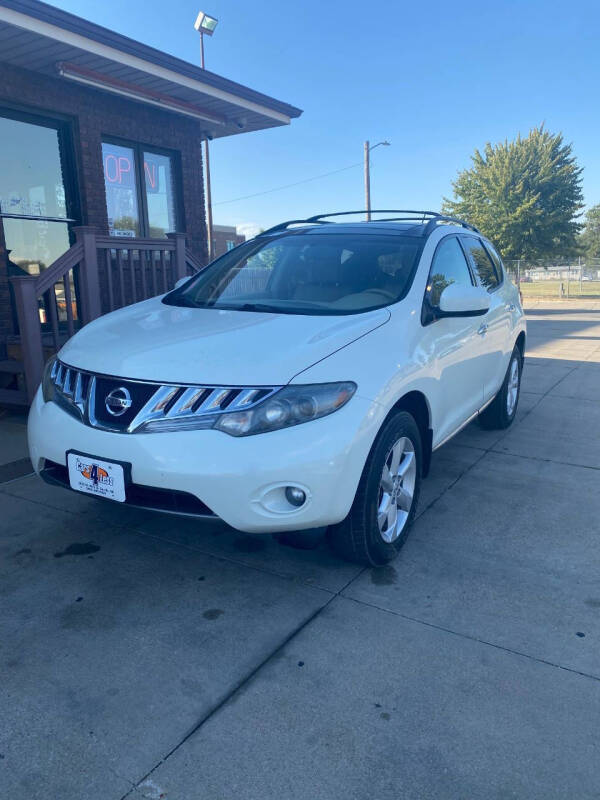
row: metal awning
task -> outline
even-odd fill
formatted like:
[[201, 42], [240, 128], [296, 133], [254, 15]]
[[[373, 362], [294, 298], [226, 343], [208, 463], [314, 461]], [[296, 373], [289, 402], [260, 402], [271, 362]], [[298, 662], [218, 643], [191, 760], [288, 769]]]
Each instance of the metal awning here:
[[215, 138], [287, 124], [302, 113], [300, 109], [267, 96], [170, 55], [36, 0], [0, 0], [0, 61], [19, 67], [87, 85], [99, 90], [127, 97], [131, 100], [160, 107], [164, 110], [197, 118], [204, 134]]

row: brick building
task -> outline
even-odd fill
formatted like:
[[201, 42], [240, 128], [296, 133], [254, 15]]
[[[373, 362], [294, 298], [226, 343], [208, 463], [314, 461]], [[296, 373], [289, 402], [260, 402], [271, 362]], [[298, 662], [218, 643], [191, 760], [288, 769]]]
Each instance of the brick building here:
[[[167, 234], [184, 233], [189, 257], [199, 264], [205, 263], [207, 253], [201, 141], [288, 124], [301, 110], [36, 0], [0, 0], [0, 401], [19, 365], [7, 361], [7, 355], [19, 355], [20, 315], [13, 277], [38, 277], [78, 242], [79, 226], [94, 226], [98, 233], [114, 238], [113, 250], [107, 246], [97, 261], [98, 278], [83, 275], [77, 281], [74, 268], [53, 293], [52, 308], [41, 308], [51, 290], [39, 283], [42, 338], [51, 320], [57, 318], [56, 344], [71, 324], [64, 309], [71, 281], [76, 328], [79, 284], [98, 286], [102, 296], [99, 314], [114, 306], [114, 289], [104, 256], [127, 257], [126, 245], [150, 248], [152, 238], [173, 249]], [[150, 274], [144, 263], [144, 270], [129, 263], [136, 299], [135, 284]], [[121, 285], [121, 304], [127, 301]], [[173, 267], [167, 283], [176, 275]]]
[[216, 223], [213, 227], [213, 246], [212, 253], [215, 258], [229, 251], [246, 240], [245, 235], [238, 234], [235, 226], [218, 225]]

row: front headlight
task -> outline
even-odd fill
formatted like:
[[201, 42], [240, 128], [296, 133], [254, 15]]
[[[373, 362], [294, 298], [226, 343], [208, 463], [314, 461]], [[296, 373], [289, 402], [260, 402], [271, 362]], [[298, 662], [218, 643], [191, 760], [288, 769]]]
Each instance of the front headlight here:
[[41, 385], [44, 402], [48, 402], [54, 398], [54, 387], [53, 378], [54, 368], [57, 360], [55, 356], [52, 356], [46, 363], [43, 373]]
[[328, 415], [341, 408], [348, 402], [358, 387], [352, 382], [289, 386], [282, 389], [265, 401], [246, 411], [229, 412], [218, 416], [213, 427], [234, 436], [246, 436], [280, 429], [304, 423]]

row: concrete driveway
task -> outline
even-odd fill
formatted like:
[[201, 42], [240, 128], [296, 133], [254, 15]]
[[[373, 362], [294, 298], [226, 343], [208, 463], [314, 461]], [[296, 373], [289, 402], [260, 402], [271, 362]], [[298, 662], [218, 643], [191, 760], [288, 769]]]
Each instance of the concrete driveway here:
[[20, 422], [4, 419], [1, 428], [0, 491], [0, 795], [13, 800], [118, 800], [125, 797], [176, 800], [259, 800], [445, 798], [599, 798], [600, 789], [600, 310], [583, 305], [554, 304], [530, 309], [528, 353], [518, 420], [508, 432], [485, 432], [473, 424], [435, 455], [431, 477], [426, 481], [419, 516], [408, 543], [393, 566], [371, 571], [335, 560], [324, 547], [309, 553], [282, 547], [268, 537], [244, 536], [218, 525], [208, 526], [108, 505], [47, 486], [26, 472]]

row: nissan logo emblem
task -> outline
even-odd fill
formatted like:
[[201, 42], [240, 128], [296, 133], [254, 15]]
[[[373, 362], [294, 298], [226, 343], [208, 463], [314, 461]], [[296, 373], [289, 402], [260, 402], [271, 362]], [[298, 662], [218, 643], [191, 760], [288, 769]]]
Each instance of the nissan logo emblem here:
[[107, 412], [113, 416], [120, 416], [126, 412], [131, 407], [132, 403], [131, 396], [127, 388], [123, 387], [119, 387], [112, 390], [105, 398], [105, 405]]

